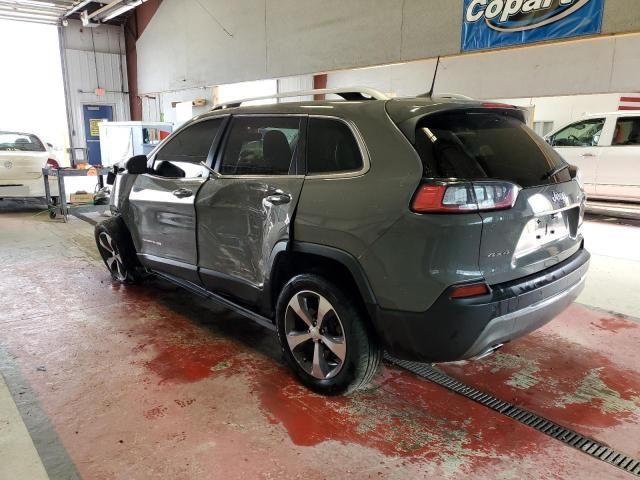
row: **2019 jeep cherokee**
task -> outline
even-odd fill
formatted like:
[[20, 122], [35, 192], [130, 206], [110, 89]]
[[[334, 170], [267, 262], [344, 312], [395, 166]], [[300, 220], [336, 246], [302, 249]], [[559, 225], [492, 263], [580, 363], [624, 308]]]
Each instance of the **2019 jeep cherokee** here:
[[211, 296], [261, 322], [274, 322], [285, 357], [305, 385], [324, 394], [347, 393], [368, 382], [378, 369], [383, 348], [400, 357], [429, 362], [459, 360], [480, 356], [545, 324], [570, 304], [582, 290], [589, 260], [581, 234], [585, 196], [571, 166], [525, 125], [523, 112], [513, 107], [451, 98], [388, 99], [378, 92], [338, 91], [345, 101], [316, 101], [245, 107], [231, 105], [194, 118], [171, 135], [148, 157], [133, 157], [117, 175], [111, 200], [114, 217], [96, 226], [96, 243], [114, 279], [126, 282], [138, 280], [148, 270], [192, 290]]

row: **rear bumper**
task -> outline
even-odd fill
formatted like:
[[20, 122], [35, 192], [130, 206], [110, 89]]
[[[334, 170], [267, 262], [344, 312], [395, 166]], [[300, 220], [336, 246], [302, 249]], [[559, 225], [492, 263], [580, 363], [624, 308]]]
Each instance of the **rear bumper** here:
[[583, 248], [569, 259], [537, 274], [510, 282], [492, 286], [491, 294], [467, 299], [451, 299], [448, 291], [444, 292], [429, 310], [419, 313], [377, 309], [374, 316], [375, 327], [386, 348], [397, 357], [419, 361], [430, 362], [455, 361], [479, 356], [497, 345], [503, 344], [534, 331], [550, 321], [572, 303], [583, 289], [591, 255]]

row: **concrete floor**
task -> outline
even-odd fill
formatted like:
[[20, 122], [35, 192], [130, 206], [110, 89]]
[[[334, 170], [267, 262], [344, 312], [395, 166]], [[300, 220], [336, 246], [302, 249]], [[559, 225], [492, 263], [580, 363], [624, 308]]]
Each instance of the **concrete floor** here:
[[588, 281], [585, 290], [578, 301], [584, 304], [638, 318], [640, 313], [640, 221], [628, 220], [620, 220], [609, 217], [590, 216], [584, 227], [585, 241], [586, 248], [592, 253], [592, 259]]
[[[627, 474], [564, 445], [528, 427], [388, 364], [370, 388], [348, 398], [322, 398], [302, 388], [282, 362], [276, 339], [268, 331], [224, 309], [160, 281], [132, 287], [112, 283], [94, 248], [91, 226], [74, 218], [69, 224], [49, 221], [37, 206], [0, 207], [0, 273], [3, 287], [0, 299], [0, 370], [50, 479], [94, 479], [199, 478], [230, 479], [415, 478], [627, 478]], [[634, 251], [640, 228], [599, 219], [586, 224], [587, 242], [595, 256], [588, 286], [580, 300], [551, 324], [482, 361], [440, 365], [448, 374], [640, 458], [640, 324], [626, 315], [640, 313], [638, 255]], [[18, 430], [20, 419], [6, 414], [0, 397], [0, 426], [6, 417]], [[0, 459], [9, 454], [1, 436], [17, 435], [0, 428]], [[0, 478], [26, 478], [19, 473], [0, 468]], [[21, 466], [35, 460], [25, 447]]]

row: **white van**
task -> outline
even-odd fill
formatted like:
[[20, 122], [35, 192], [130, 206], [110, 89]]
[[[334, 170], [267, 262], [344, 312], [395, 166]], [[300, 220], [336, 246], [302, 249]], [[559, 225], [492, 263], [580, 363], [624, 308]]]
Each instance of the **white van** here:
[[547, 135], [546, 139], [564, 158], [567, 162], [579, 168], [587, 195], [591, 198], [640, 202], [640, 110], [634, 110], [590, 115], [581, 120], [573, 122]]

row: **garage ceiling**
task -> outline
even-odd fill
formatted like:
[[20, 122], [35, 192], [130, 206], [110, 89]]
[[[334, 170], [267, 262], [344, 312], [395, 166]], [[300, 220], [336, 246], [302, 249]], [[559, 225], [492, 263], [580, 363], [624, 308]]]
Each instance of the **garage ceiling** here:
[[144, 2], [146, 0], [116, 0], [112, 1], [74, 0], [0, 0], [0, 20], [11, 20], [54, 25], [61, 25], [65, 18], [80, 18], [86, 26], [94, 26], [103, 23], [121, 23], [122, 15]]
[[45, 1], [35, 0], [0, 0], [0, 19], [24, 21], [29, 22], [49, 24], [59, 24], [63, 15], [77, 2], [73, 0], [49, 0]]

